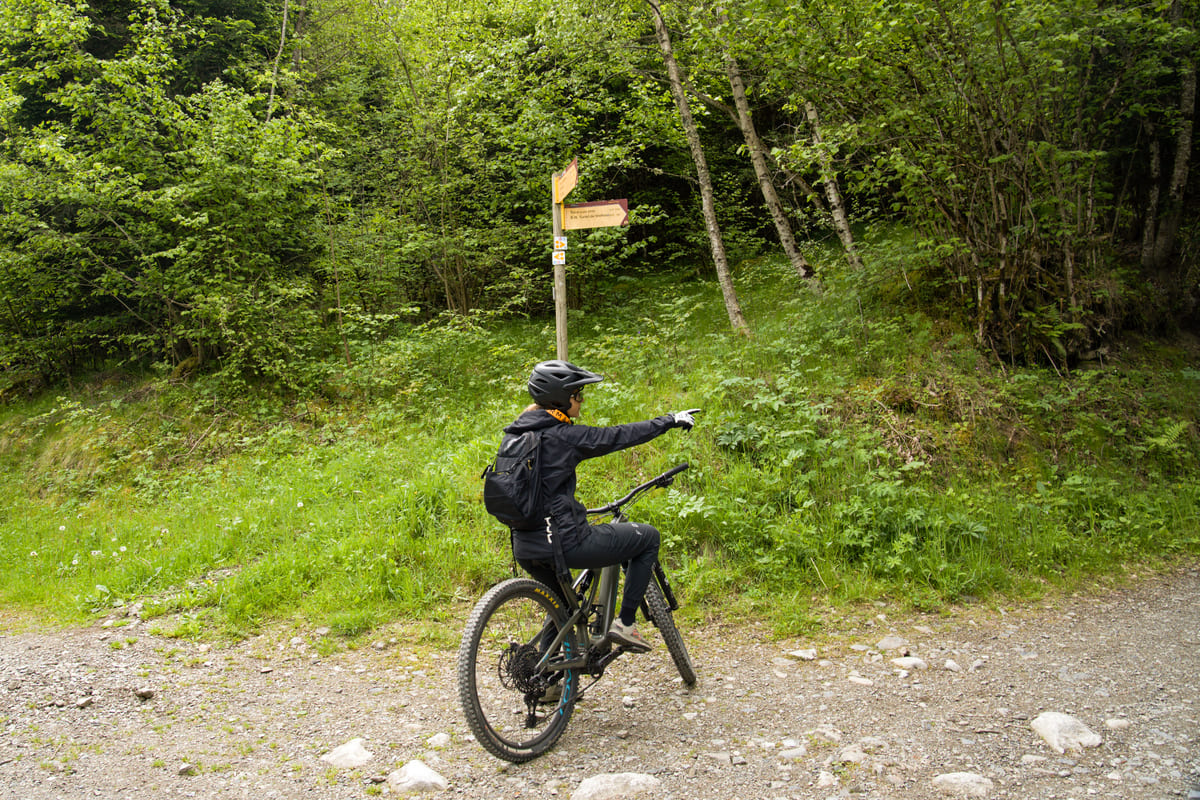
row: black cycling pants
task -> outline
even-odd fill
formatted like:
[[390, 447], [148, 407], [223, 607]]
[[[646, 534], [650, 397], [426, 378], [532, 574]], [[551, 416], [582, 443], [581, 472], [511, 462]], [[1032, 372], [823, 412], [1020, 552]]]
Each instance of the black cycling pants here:
[[[651, 577], [660, 546], [660, 535], [656, 528], [642, 523], [605, 523], [589, 527], [588, 532], [577, 545], [563, 553], [566, 566], [573, 569], [596, 569], [615, 564], [628, 564], [619, 616], [624, 620], [631, 621], [638, 608]], [[533, 577], [561, 594], [553, 563], [539, 560], [517, 559], [518, 564]]]

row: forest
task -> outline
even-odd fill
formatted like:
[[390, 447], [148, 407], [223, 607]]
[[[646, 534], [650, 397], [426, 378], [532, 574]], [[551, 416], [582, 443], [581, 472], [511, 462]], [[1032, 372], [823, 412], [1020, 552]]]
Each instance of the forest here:
[[1198, 294], [1195, 108], [1198, 9], [1194, 0], [1100, 3], [1093, 0], [779, 2], [744, 0], [723, 4], [511, 0], [507, 3], [357, 0], [9, 0], [0, 13], [0, 363], [4, 391], [29, 393], [99, 369], [130, 368], [174, 376], [217, 375], [232, 388], [258, 382], [304, 393], [353, 363], [356, 349], [409, 326], [479, 314], [538, 319], [551, 313], [550, 180], [574, 158], [581, 167], [573, 200], [628, 199], [629, 225], [581, 232], [572, 242], [568, 304], [575, 309], [602, 308], [615, 282], [657, 273], [720, 281], [733, 330], [752, 334], [729, 276], [758, 257], [784, 254], [791, 265], [790, 292], [820, 291], [826, 268], [813, 249], [830, 242], [853, 269], [863, 267], [862, 238], [874, 230], [901, 231], [910, 247], [903, 258], [875, 258], [880, 280], [904, 284], [907, 302], [969, 330], [979, 348], [1009, 363], [1070, 366], [1099, 357], [1126, 330], [1158, 335], [1196, 327]]
[[[70, 620], [137, 603], [165, 636], [239, 635], [297, 613], [353, 638], [399, 615], [429, 621], [430, 636], [447, 638], [455, 612], [511, 568], [507, 534], [482, 509], [479, 477], [504, 427], [525, 404], [529, 367], [554, 356], [560, 300], [570, 332], [569, 358], [607, 377], [589, 396], [585, 423], [609, 425], [701, 406], [696, 430], [586, 465], [580, 499], [598, 505], [683, 460], [693, 467], [637, 510], [659, 528], [689, 616], [755, 614], [786, 636], [820, 627], [826, 603], [900, 602], [925, 611], [996, 596], [1031, 596], [1200, 554], [1199, 198], [1194, 127], [1199, 8], [1195, 1], [732, 0], [727, 3], [380, 0], [6, 0], [0, 7], [0, 606]], [[567, 230], [566, 287], [554, 292], [554, 179], [575, 164], [569, 203], [625, 200], [629, 224]]]

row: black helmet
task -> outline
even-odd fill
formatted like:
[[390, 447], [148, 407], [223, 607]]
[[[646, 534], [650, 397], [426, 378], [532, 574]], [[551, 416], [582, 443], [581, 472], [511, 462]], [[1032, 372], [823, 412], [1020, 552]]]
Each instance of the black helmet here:
[[589, 384], [601, 382], [603, 377], [562, 360], [553, 360], [539, 363], [535, 366], [527, 384], [528, 391], [536, 403], [542, 407], [563, 410], [569, 408], [571, 395], [584, 386]]

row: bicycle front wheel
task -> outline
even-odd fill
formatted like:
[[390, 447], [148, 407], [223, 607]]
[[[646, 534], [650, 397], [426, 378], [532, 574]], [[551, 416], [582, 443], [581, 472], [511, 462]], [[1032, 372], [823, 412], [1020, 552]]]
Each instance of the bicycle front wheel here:
[[648, 584], [644, 597], [646, 610], [651, 621], [657, 628], [674, 662], [685, 685], [690, 688], [694, 686], [697, 680], [695, 669], [681, 635], [673, 619], [672, 613], [656, 578]]
[[[548, 751], [563, 733], [572, 714], [579, 686], [576, 670], [542, 671], [535, 667], [564, 624], [567, 616], [560, 600], [542, 583], [529, 579], [509, 579], [492, 588], [478, 602], [467, 623], [459, 650], [457, 667], [460, 699], [468, 724], [480, 744], [495, 756], [514, 763], [526, 762]], [[566, 640], [555, 657], [571, 658], [572, 641]]]

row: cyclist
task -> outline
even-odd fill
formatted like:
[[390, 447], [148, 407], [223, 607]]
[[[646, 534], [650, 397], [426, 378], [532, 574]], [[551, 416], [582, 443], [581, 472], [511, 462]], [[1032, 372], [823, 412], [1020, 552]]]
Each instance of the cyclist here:
[[539, 457], [545, 527], [537, 530], [513, 530], [514, 559], [527, 572], [562, 596], [558, 576], [569, 568], [596, 568], [628, 562], [620, 610], [609, 631], [608, 638], [634, 652], [645, 653], [651, 649], [635, 627], [635, 615], [652, 574], [660, 543], [660, 534], [654, 527], [639, 523], [613, 523], [589, 525], [584, 506], [576, 498], [576, 466], [582, 461], [648, 442], [672, 428], [692, 429], [697, 409], [660, 416], [650, 420], [600, 428], [576, 424], [582, 409], [583, 387], [603, 381], [603, 377], [562, 360], [540, 362], [534, 368], [526, 386], [534, 402], [503, 432], [517, 436], [528, 431], [541, 431]]

